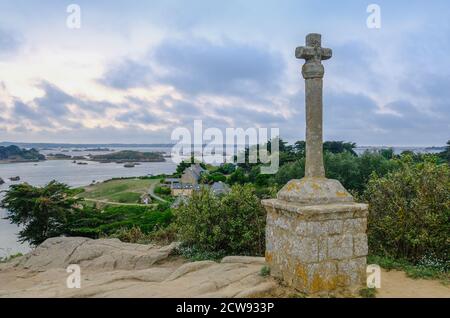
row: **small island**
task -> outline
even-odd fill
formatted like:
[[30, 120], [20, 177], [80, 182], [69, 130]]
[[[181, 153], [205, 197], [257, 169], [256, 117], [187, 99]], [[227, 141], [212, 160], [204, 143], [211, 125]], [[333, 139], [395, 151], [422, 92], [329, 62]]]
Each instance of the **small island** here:
[[9, 146], [0, 146], [0, 163], [4, 163], [27, 162], [33, 162], [45, 160], [45, 156], [39, 153], [39, 151], [33, 148], [31, 149], [24, 149], [17, 147], [19, 146], [11, 145]]
[[116, 152], [111, 154], [95, 155], [91, 156], [91, 160], [100, 162], [104, 163], [115, 162], [119, 163], [142, 162], [164, 162], [165, 160], [163, 153], [157, 152], [143, 152], [127, 150]]

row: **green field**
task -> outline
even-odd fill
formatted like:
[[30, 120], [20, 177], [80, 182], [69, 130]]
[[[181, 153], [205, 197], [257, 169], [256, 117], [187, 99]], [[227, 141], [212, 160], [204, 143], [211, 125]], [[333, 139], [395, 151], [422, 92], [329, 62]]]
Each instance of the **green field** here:
[[142, 194], [148, 193], [150, 187], [160, 183], [160, 179], [121, 179], [119, 180], [111, 180], [86, 187], [84, 192], [79, 194], [78, 197], [87, 199], [88, 200], [93, 200], [106, 203], [109, 202], [131, 204], [136, 204], [140, 203], [140, 198]]

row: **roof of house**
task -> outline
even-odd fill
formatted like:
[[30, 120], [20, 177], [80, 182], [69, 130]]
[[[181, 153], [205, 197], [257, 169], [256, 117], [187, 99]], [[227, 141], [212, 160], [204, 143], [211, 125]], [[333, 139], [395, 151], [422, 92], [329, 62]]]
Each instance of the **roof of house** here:
[[211, 189], [213, 192], [214, 193], [226, 193], [230, 191], [230, 190], [229, 186], [221, 181], [217, 182], [216, 182], [211, 185]]
[[201, 186], [197, 184], [190, 184], [184, 183], [186, 184], [179, 183], [178, 184], [174, 184], [172, 185], [172, 189], [189, 189], [200, 190]]
[[205, 171], [200, 165], [201, 164], [194, 164], [184, 170], [184, 172], [191, 172], [199, 176]]
[[180, 182], [181, 179], [179, 178], [167, 178], [166, 177], [165, 182], [171, 183]]

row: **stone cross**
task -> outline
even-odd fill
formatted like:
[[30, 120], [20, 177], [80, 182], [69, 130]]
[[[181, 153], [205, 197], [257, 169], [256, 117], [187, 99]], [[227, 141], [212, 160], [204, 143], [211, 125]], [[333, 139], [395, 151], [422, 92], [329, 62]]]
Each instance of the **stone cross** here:
[[338, 180], [325, 178], [323, 159], [322, 120], [322, 95], [324, 68], [321, 61], [331, 58], [332, 50], [321, 47], [321, 36], [317, 34], [309, 34], [306, 38], [306, 46], [297, 48], [295, 56], [306, 60], [302, 72], [306, 82], [306, 157], [305, 178], [290, 180], [278, 193], [276, 198], [261, 201], [267, 212], [266, 229], [266, 245], [265, 258], [273, 277], [283, 280], [285, 284], [303, 293], [320, 295], [324, 293], [351, 292], [360, 289], [366, 282], [366, 258], [368, 250], [366, 230], [367, 226], [368, 205], [354, 202], [353, 198]]
[[321, 47], [321, 34], [312, 33], [306, 36], [306, 46], [296, 48], [296, 58], [307, 60], [302, 69], [302, 74], [305, 80], [306, 116], [306, 152], [305, 177], [325, 178], [325, 171], [323, 161], [323, 132], [322, 128], [323, 116], [323, 104], [322, 97], [324, 68], [321, 61], [332, 58], [332, 50], [330, 49]]

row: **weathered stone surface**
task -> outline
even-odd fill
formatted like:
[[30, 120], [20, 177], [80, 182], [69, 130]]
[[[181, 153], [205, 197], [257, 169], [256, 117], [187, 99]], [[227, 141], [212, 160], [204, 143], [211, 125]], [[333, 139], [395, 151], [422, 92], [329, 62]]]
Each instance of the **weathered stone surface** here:
[[365, 218], [355, 218], [351, 219], [345, 220], [344, 225], [344, 232], [353, 234], [360, 233], [365, 233], [367, 229], [367, 219]]
[[306, 237], [300, 240], [293, 240], [291, 243], [291, 251], [292, 255], [296, 257], [300, 260], [305, 263], [312, 263], [318, 261], [318, 254], [319, 250], [318, 243], [318, 239]]
[[[366, 219], [360, 216], [367, 215], [367, 205], [349, 202], [319, 205], [305, 205], [276, 199], [262, 201], [267, 211], [266, 242], [266, 261], [270, 266], [272, 276], [282, 279], [287, 285], [306, 293], [319, 293], [323, 291], [328, 292], [332, 290], [352, 289], [354, 283], [358, 281], [354, 276], [350, 276], [347, 270], [360, 266], [362, 262], [349, 262], [354, 259], [364, 257], [367, 252], [367, 238], [365, 234]], [[358, 268], [357, 272], [365, 272], [365, 268]], [[340, 273], [337, 268], [341, 268]], [[355, 215], [359, 216], [354, 219]]]
[[[358, 218], [366, 217], [368, 212], [368, 205], [359, 203], [339, 203], [315, 205], [309, 204], [303, 204], [276, 199], [262, 200], [263, 206], [267, 209], [272, 211], [276, 215], [272, 216], [268, 216], [268, 222], [282, 224], [278, 222], [284, 222], [282, 226], [285, 229], [289, 229], [291, 221], [289, 220], [300, 219], [310, 221], [344, 220], [352, 218], [357, 215]], [[277, 215], [283, 215], [284, 219], [280, 221]]]
[[358, 234], [353, 236], [354, 256], [367, 256], [368, 252], [368, 244], [367, 235], [365, 234]]
[[163, 248], [153, 245], [128, 244], [124, 243], [117, 239], [107, 239], [95, 240], [87, 238], [71, 238], [61, 237], [59, 238], [52, 238], [47, 240], [30, 253], [14, 262], [14, 266], [22, 267], [34, 271], [40, 271], [52, 268], [65, 268], [71, 264], [77, 264], [86, 269], [101, 269], [105, 270], [122, 269], [142, 269], [147, 268], [160, 260], [167, 258], [178, 245], [177, 242]]
[[338, 263], [338, 273], [341, 285], [346, 286], [356, 286], [364, 284], [366, 277], [366, 257], [359, 257], [361, 258], [356, 258], [343, 261]]
[[325, 226], [327, 229], [327, 234], [331, 235], [340, 234], [342, 233], [343, 229], [343, 221], [341, 220], [333, 220], [325, 222]]
[[290, 202], [302, 203], [311, 205], [320, 204], [326, 204], [344, 202], [353, 202], [353, 198], [341, 184], [339, 181], [331, 179], [306, 177], [299, 180], [291, 180], [280, 190], [277, 196], [278, 199]]
[[266, 262], [264, 257], [259, 257], [241, 256], [226, 256], [228, 257], [224, 257], [221, 261], [221, 263], [232, 263], [251, 264], [255, 264], [266, 265]]
[[[49, 239], [33, 252], [12, 262], [0, 265], [0, 297], [169, 297], [191, 298], [196, 297], [268, 297], [277, 296], [282, 290], [275, 280], [269, 277], [262, 277], [260, 273], [265, 258], [233, 256], [225, 258], [221, 263], [206, 261], [189, 263], [177, 256], [169, 257], [169, 252], [174, 246], [161, 247], [122, 243], [116, 240], [93, 240], [78, 238]], [[67, 289], [66, 282], [68, 275], [66, 268], [68, 264], [74, 264], [80, 260], [81, 274], [81, 289]], [[143, 264], [136, 260], [140, 257], [145, 259], [144, 255], [152, 255], [151, 259], [158, 262], [145, 262], [145, 268], [137, 269]], [[98, 259], [107, 257], [111, 263], [105, 265], [103, 261], [99, 263]], [[127, 266], [112, 266], [116, 262]]]
[[295, 54], [297, 58], [305, 59], [305, 63], [302, 68], [302, 74], [305, 80], [306, 118], [306, 150], [305, 177], [312, 177], [325, 178], [325, 172], [323, 162], [323, 142], [322, 119], [323, 107], [322, 96], [324, 69], [321, 61], [332, 58], [332, 50], [330, 49], [321, 47], [321, 35], [313, 33], [306, 36], [306, 46], [297, 48]]
[[335, 260], [341, 260], [351, 258], [353, 255], [353, 237], [350, 235], [344, 235], [340, 236], [332, 236], [328, 238], [328, 258]]

